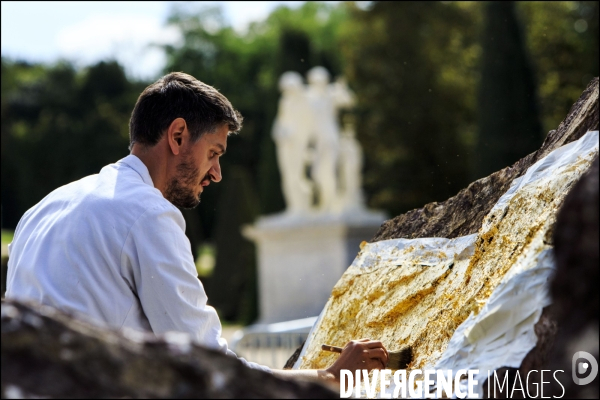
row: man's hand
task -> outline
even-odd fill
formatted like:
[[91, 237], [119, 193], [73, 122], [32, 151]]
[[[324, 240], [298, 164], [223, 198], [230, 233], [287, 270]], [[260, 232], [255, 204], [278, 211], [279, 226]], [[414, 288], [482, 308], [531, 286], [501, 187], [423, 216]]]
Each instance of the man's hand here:
[[340, 378], [340, 370], [345, 369], [352, 371], [365, 369], [369, 371], [373, 369], [385, 369], [388, 362], [388, 352], [380, 341], [375, 341], [368, 339], [352, 340], [347, 343], [338, 359], [330, 367], [325, 370], [332, 375], [338, 382]]
[[369, 371], [373, 369], [385, 369], [388, 362], [388, 352], [380, 341], [373, 341], [369, 339], [362, 339], [348, 342], [337, 360], [328, 368], [324, 370], [273, 370], [273, 374], [278, 377], [285, 379], [293, 378], [300, 379], [318, 379], [325, 383], [334, 385], [333, 388], [339, 388], [340, 374], [340, 370], [347, 369], [352, 371], [365, 369]]

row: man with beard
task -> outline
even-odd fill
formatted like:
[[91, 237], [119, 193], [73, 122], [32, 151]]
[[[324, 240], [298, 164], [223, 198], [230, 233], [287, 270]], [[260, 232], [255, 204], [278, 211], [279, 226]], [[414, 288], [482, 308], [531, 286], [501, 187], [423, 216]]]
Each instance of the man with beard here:
[[[128, 328], [152, 332], [157, 335], [172, 331], [189, 333], [197, 343], [235, 356], [221, 336], [221, 325], [216, 311], [207, 304], [207, 297], [197, 275], [180, 208], [192, 208], [198, 205], [203, 188], [222, 179], [219, 159], [226, 151], [228, 134], [241, 130], [242, 118], [226, 98], [215, 89], [184, 73], [170, 73], [146, 88], [137, 100], [130, 121], [130, 155], [103, 168], [99, 173], [58, 188], [25, 213], [18, 225], [9, 250], [9, 259], [6, 298], [34, 301], [70, 312], [81, 318], [117, 329]], [[364, 340], [350, 342], [335, 363], [326, 370], [299, 371], [271, 371], [285, 376], [319, 377], [328, 380], [339, 380], [340, 369], [369, 369], [386, 367], [388, 353], [379, 341]], [[269, 368], [242, 360], [247, 366], [271, 372]]]

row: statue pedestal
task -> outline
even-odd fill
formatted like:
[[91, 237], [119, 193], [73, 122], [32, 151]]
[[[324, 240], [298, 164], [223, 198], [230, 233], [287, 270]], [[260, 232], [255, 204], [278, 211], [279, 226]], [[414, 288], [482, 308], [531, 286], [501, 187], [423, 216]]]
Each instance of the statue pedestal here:
[[361, 210], [357, 212], [339, 215], [325, 214], [310, 214], [298, 216], [286, 214], [262, 217], [253, 225], [244, 227], [243, 234], [257, 244], [259, 298], [260, 314], [259, 323], [272, 323], [315, 316], [319, 314], [329, 297], [333, 287], [356, 256], [361, 242], [371, 239], [385, 219], [384, 213]]

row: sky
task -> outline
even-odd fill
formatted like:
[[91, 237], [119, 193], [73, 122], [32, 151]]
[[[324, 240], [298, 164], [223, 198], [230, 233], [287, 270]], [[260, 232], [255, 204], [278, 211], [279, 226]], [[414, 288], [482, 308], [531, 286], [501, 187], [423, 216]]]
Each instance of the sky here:
[[[166, 60], [162, 51], [150, 44], [175, 44], [182, 39], [176, 29], [165, 26], [169, 11], [180, 2], [157, 1], [151, 2], [131, 2], [127, 1], [103, 2], [31, 1], [27, 2], [1, 1], [1, 54], [6, 57], [34, 62], [54, 62], [60, 59], [67, 59], [79, 66], [85, 66], [103, 59], [114, 58], [124, 65], [129, 77], [141, 79], [154, 79], [160, 74]], [[277, 6], [284, 4], [290, 7], [299, 7], [304, 2], [286, 1], [206, 1], [202, 2], [186, 2], [186, 7], [202, 7], [208, 5], [221, 5], [226, 18], [236, 30], [244, 30], [250, 22], [263, 19]]]

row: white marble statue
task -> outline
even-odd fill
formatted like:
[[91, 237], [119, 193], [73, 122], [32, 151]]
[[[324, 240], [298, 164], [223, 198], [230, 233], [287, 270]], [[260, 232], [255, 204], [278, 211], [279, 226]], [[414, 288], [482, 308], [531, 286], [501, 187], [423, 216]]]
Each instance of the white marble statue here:
[[[385, 219], [385, 213], [365, 209], [361, 188], [362, 150], [354, 135], [354, 125], [345, 115], [342, 130], [339, 121], [340, 108], [352, 107], [355, 97], [342, 79], [331, 84], [329, 74], [323, 67], [315, 67], [307, 73], [308, 84], [304, 84], [303, 77], [295, 72], [285, 72], [280, 79], [281, 97], [271, 136], [276, 143], [277, 156], [282, 180], [282, 188], [287, 207], [284, 213], [260, 217], [255, 223], [243, 228], [243, 235], [256, 243], [260, 316], [261, 324], [304, 318], [319, 315], [330, 295], [332, 288], [355, 258], [361, 242], [372, 237]], [[265, 329], [259, 325], [252, 329]]]
[[355, 128], [352, 116], [346, 115], [343, 121], [343, 129], [341, 133], [340, 143], [339, 175], [341, 190], [339, 197], [338, 209], [344, 212], [359, 212], [365, 210], [362, 188], [362, 176], [363, 158], [362, 149], [359, 142], [355, 139]]
[[337, 185], [336, 168], [339, 145], [339, 127], [337, 121], [337, 111], [333, 96], [332, 89], [329, 82], [330, 78], [326, 69], [322, 67], [315, 67], [308, 72], [307, 77], [309, 86], [307, 94], [311, 108], [313, 120], [312, 139], [315, 145], [315, 158], [313, 166], [313, 176], [318, 192], [319, 203], [318, 207], [322, 212], [332, 212], [337, 192]]
[[291, 71], [283, 74], [279, 82], [279, 87], [282, 93], [277, 114], [273, 128], [272, 135], [277, 147], [277, 158], [282, 180], [282, 188], [287, 207], [286, 212], [293, 214], [299, 214], [309, 211], [312, 204], [312, 191], [310, 183], [306, 180], [305, 171], [306, 155], [313, 119], [306, 95], [306, 89], [300, 74]]
[[[354, 137], [353, 127], [347, 127], [342, 137], [338, 121], [339, 109], [354, 106], [354, 96], [344, 81], [339, 79], [334, 83], [330, 83], [330, 75], [324, 67], [314, 67], [307, 73], [308, 87], [304, 85], [301, 76], [295, 72], [287, 72], [282, 75], [279, 83], [282, 94], [273, 129], [273, 137], [277, 146], [278, 162], [282, 177], [282, 187], [287, 206], [286, 214], [301, 215], [313, 210], [323, 213], [336, 214], [364, 208], [361, 187], [362, 152], [359, 144]], [[318, 203], [313, 207], [313, 198], [318, 198]], [[310, 172], [310, 179], [305, 175], [308, 168]]]
[[315, 145], [315, 159], [313, 167], [313, 177], [319, 192], [319, 209], [324, 212], [335, 212], [339, 191], [337, 172], [340, 146], [340, 130], [338, 120], [338, 115], [340, 108], [349, 107], [354, 104], [354, 99], [346, 84], [341, 80], [333, 84], [329, 84], [330, 76], [326, 69], [322, 67], [314, 67], [308, 72], [307, 77], [309, 85], [307, 94], [312, 111], [314, 121], [312, 135]]

